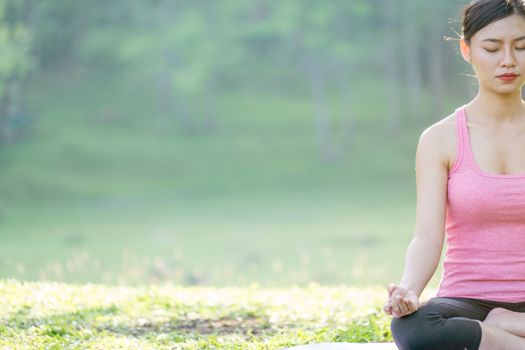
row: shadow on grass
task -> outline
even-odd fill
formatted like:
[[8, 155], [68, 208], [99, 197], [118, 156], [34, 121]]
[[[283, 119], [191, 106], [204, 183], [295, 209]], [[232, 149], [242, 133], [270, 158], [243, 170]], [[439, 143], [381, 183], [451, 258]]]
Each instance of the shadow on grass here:
[[237, 334], [240, 335], [271, 335], [276, 333], [277, 329], [271, 326], [267, 319], [256, 317], [245, 318], [231, 317], [221, 317], [218, 318], [180, 319], [175, 319], [165, 322], [157, 322], [150, 320], [143, 319], [135, 320], [135, 324], [129, 324], [123, 323], [107, 327], [99, 327], [98, 331], [108, 331], [119, 334], [126, 335], [130, 335], [138, 337], [149, 333], [160, 334], [168, 334], [174, 332], [190, 334], [211, 335]]
[[169, 334], [176, 331], [178, 335], [191, 334], [207, 335], [216, 334], [234, 334], [250, 336], [272, 335], [278, 332], [278, 328], [286, 327], [286, 325], [278, 325], [270, 323], [267, 317], [250, 314], [241, 315], [235, 314], [213, 318], [203, 318], [187, 317], [186, 313], [175, 318], [159, 321], [143, 317], [139, 318], [130, 318], [126, 321], [121, 321], [121, 310], [116, 306], [112, 306], [100, 308], [86, 308], [66, 313], [56, 314], [45, 317], [31, 317], [31, 308], [26, 306], [21, 308], [10, 317], [2, 322], [0, 329], [0, 336], [6, 336], [10, 333], [35, 328], [39, 334], [54, 337], [62, 337], [66, 336], [75, 337], [93, 337], [108, 332], [125, 336], [141, 337], [150, 334]]

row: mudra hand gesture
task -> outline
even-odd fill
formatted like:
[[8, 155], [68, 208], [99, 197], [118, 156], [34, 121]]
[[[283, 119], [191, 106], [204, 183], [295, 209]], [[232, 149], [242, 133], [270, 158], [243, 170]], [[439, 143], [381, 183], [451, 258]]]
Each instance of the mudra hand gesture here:
[[419, 297], [412, 291], [397, 285], [390, 283], [387, 288], [389, 297], [388, 302], [384, 305], [384, 312], [397, 318], [405, 316], [414, 312], [418, 310], [419, 306]]

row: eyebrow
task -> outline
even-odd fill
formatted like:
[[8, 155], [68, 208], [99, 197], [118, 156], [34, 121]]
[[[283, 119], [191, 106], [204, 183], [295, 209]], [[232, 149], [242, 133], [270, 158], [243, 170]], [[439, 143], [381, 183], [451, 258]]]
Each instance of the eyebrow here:
[[[502, 42], [502, 40], [493, 38], [488, 38], [481, 41], [486, 42], [494, 42], [498, 43]], [[518, 41], [525, 40], [525, 36], [520, 36], [522, 37], [519, 37], [515, 39], [512, 40], [514, 41]]]

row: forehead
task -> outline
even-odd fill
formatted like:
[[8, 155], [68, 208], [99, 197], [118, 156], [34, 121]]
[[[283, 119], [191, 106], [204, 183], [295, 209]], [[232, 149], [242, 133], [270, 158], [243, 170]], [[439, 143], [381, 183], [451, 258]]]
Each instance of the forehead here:
[[511, 40], [518, 37], [525, 35], [525, 17], [521, 15], [516, 14], [509, 16], [491, 23], [480, 30], [474, 35], [472, 39], [481, 41], [487, 39], [492, 39]]

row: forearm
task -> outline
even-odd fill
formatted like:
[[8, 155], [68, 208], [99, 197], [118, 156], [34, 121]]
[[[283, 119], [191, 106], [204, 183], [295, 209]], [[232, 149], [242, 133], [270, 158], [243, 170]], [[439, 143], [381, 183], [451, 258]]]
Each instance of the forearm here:
[[403, 288], [414, 291], [419, 297], [435, 272], [440, 259], [442, 248], [442, 244], [428, 239], [423, 239], [416, 236], [412, 240], [407, 249], [405, 260], [405, 266], [402, 278], [400, 284]]

